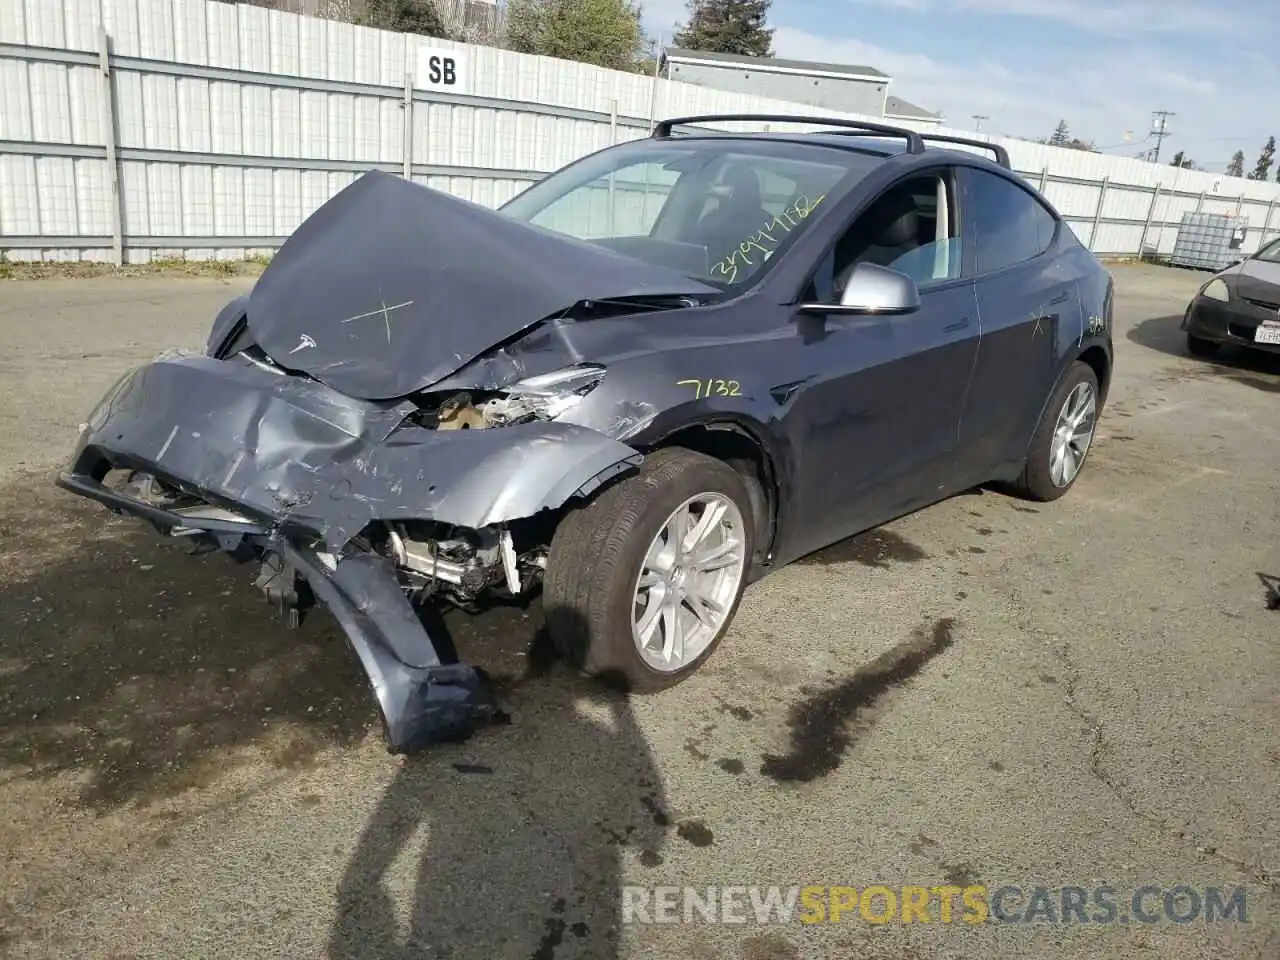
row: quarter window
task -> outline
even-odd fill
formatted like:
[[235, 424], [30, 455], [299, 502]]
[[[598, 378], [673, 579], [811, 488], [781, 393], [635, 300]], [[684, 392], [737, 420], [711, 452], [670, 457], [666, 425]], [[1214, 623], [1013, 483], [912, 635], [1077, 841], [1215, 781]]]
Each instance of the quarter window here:
[[1001, 176], [972, 168], [968, 170], [969, 188], [965, 213], [967, 222], [971, 225], [978, 274], [989, 273], [1034, 258], [1048, 249], [1055, 235], [1057, 221], [1047, 208], [1028, 191]]

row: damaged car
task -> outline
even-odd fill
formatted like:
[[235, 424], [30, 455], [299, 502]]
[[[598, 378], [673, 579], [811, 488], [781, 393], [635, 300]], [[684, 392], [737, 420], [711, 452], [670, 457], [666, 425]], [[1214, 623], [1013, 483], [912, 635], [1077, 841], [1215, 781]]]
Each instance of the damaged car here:
[[[1013, 171], [1002, 147], [854, 121], [733, 115], [662, 121], [648, 137], [595, 152], [540, 180], [496, 211], [376, 170], [364, 175], [316, 210], [286, 242], [250, 291], [220, 310], [201, 355], [163, 356], [126, 374], [91, 413], [59, 485], [194, 544], [257, 565], [259, 585], [293, 623], [318, 601], [337, 619], [373, 683], [390, 748], [401, 753], [464, 736], [494, 713], [494, 698], [478, 671], [448, 655], [423, 612], [440, 603], [480, 609], [489, 601], [541, 592], [550, 636], [563, 657], [588, 673], [644, 693], [679, 683], [706, 662], [729, 629], [746, 585], [801, 556], [972, 487], [999, 480], [1040, 501], [1061, 497], [1078, 479], [1112, 375], [1112, 280], [1045, 199]], [[704, 125], [724, 120], [780, 120], [824, 128], [802, 133], [726, 133]]]

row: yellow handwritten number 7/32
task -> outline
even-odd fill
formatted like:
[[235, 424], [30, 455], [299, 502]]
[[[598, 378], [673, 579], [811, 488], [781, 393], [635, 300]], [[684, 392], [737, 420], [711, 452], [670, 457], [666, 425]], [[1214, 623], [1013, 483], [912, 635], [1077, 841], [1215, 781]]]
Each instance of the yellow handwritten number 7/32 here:
[[694, 385], [695, 389], [695, 399], [700, 399], [712, 396], [741, 396], [739, 381], [734, 380], [712, 379], [703, 380], [695, 379], [677, 381], [678, 386]]

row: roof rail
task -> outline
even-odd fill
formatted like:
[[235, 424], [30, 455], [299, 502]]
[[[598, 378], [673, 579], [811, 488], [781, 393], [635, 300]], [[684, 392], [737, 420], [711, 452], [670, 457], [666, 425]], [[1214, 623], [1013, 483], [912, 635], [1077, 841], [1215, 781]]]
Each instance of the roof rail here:
[[725, 114], [721, 115], [706, 115], [666, 119], [658, 122], [650, 135], [655, 138], [670, 138], [674, 126], [728, 121], [800, 123], [842, 128], [837, 132], [854, 134], [861, 133], [872, 135], [899, 137], [906, 140], [908, 153], [919, 154], [925, 151], [924, 138], [918, 133], [906, 128], [868, 122], [847, 120], [839, 118], [824, 118], [795, 115], [749, 114]]
[[[977, 147], [992, 152], [997, 163], [1006, 169], [1013, 170], [1009, 154], [1003, 146], [995, 143], [972, 138], [950, 135], [924, 133], [917, 135], [926, 143], [930, 142], [949, 143]], [[873, 136], [882, 135], [876, 132], [870, 132], [866, 135]]]
[[997, 143], [959, 136], [926, 133], [921, 135], [923, 140], [966, 145], [981, 148], [992, 152], [998, 164], [1007, 169], [1012, 169], [1010, 157], [1006, 149]]

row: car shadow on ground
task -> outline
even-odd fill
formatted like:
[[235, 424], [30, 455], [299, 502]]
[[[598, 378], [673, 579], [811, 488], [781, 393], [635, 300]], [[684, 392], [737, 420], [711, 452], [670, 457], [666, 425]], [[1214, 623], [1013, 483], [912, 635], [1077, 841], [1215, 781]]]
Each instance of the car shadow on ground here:
[[[440, 957], [494, 960], [577, 957], [606, 960], [620, 956], [622, 857], [631, 855], [650, 868], [662, 862], [661, 850], [669, 832], [689, 833], [689, 824], [674, 824], [647, 741], [635, 722], [627, 696], [577, 674], [551, 657], [542, 631], [534, 635], [524, 675], [494, 677], [501, 701], [517, 717], [510, 728], [482, 733], [458, 749], [446, 747], [408, 758], [399, 768], [367, 822], [340, 882], [327, 955], [335, 960]], [[485, 628], [486, 613], [452, 623], [468, 630]], [[465, 652], [473, 644], [455, 634], [454, 643]]]
[[224, 773], [235, 749], [259, 747], [278, 767], [304, 766], [326, 744], [350, 744], [364, 737], [375, 720], [372, 694], [357, 661], [333, 621], [317, 616], [296, 632], [288, 630], [252, 587], [256, 566], [233, 564], [223, 555], [188, 556], [182, 542], [161, 539], [140, 522], [113, 517], [102, 508], [54, 488], [49, 477], [37, 475], [0, 490], [7, 508], [0, 520], [0, 578], [0, 763], [37, 778], [76, 777], [79, 804], [102, 812], [129, 802], [146, 804], [216, 780]]
[[1280, 392], [1280, 381], [1272, 381], [1269, 377], [1280, 377], [1280, 354], [1268, 354], [1225, 345], [1217, 355], [1211, 358], [1194, 357], [1187, 351], [1185, 334], [1180, 328], [1182, 314], [1145, 319], [1134, 326], [1127, 332], [1127, 339], [1136, 344], [1170, 357], [1194, 362], [1205, 376], [1217, 376], [1267, 392]]
[[[188, 556], [179, 544], [62, 492], [42, 476], [0, 490], [10, 508], [0, 521], [0, 769], [23, 778], [56, 780], [71, 802], [97, 812], [165, 800], [193, 788], [216, 787], [238, 757], [267, 762], [283, 773], [316, 764], [326, 746], [354, 747], [378, 732], [378, 716], [368, 681], [335, 622], [319, 607], [296, 632], [286, 629], [252, 585], [257, 565], [236, 565], [223, 555]], [[491, 676], [508, 724], [409, 758], [385, 757], [391, 780], [369, 815], [339, 886], [329, 948], [332, 957], [474, 957], [485, 960], [617, 956], [622, 858], [628, 852], [650, 866], [660, 863], [665, 835], [681, 828], [668, 813], [660, 776], [626, 697], [567, 668], [549, 652], [539, 601], [471, 615], [456, 611], [438, 620], [456, 649]]]

